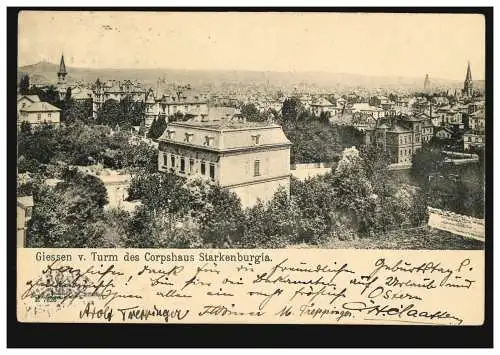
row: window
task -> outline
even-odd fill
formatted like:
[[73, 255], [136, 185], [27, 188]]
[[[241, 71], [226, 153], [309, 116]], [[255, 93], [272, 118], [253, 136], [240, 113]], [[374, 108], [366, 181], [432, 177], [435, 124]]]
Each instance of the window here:
[[189, 142], [187, 143], [191, 142], [193, 134], [191, 133], [185, 133], [185, 142]]
[[215, 168], [214, 164], [210, 164], [209, 168], [210, 178], [213, 181], [215, 181]]
[[163, 158], [163, 166], [166, 166], [168, 163], [168, 154], [166, 153], [164, 153]]
[[201, 174], [204, 175], [205, 175], [206, 171], [206, 166], [204, 161], [202, 161], [201, 164]]
[[258, 145], [260, 140], [260, 135], [252, 135], [251, 138], [252, 136], [252, 141], [254, 145]]
[[51, 113], [48, 113], [48, 118], [51, 118]]
[[24, 101], [22, 104], [22, 108], [25, 108], [26, 107], [26, 103]]
[[41, 117], [41, 114], [39, 113], [38, 112], [37, 117], [40, 121]]
[[173, 155], [171, 155], [171, 167], [174, 168], [175, 168], [175, 156]]
[[182, 157], [180, 159], [180, 172], [183, 173], [185, 172], [185, 159], [186, 158]]
[[260, 160], [255, 160], [254, 163], [254, 176], [260, 176]]
[[189, 172], [192, 173], [194, 169], [194, 159], [190, 159], [190, 165]]
[[173, 130], [169, 130], [167, 131], [168, 139], [174, 139], [175, 137], [175, 131]]
[[208, 146], [212, 146], [213, 144], [213, 142], [214, 138], [209, 136], [205, 136], [205, 141], [204, 145]]
[[32, 217], [32, 207], [27, 207], [26, 210], [26, 217], [27, 219]]

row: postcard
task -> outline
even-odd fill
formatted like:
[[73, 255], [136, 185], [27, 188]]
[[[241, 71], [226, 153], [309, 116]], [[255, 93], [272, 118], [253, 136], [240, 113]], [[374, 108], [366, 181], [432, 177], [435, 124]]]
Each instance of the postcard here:
[[486, 102], [485, 19], [480, 14], [326, 12], [74, 11], [22, 10], [18, 18], [17, 125], [17, 320], [24, 323], [181, 324], [277, 324], [479, 326], [485, 321], [485, 241], [493, 236], [485, 234], [486, 120], [493, 118]]

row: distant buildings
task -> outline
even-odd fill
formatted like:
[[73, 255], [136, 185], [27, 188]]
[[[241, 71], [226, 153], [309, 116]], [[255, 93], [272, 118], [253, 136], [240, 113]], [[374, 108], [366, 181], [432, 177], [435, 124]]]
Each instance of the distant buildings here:
[[209, 120], [207, 117], [185, 122], [171, 122], [159, 140], [159, 154], [158, 163], [160, 171], [171, 171], [180, 176], [197, 176], [204, 177], [213, 183], [233, 191], [239, 196], [244, 207], [253, 206], [259, 199], [266, 201], [271, 199], [281, 185], [289, 192], [290, 178], [290, 144], [280, 125], [260, 122], [247, 122], [243, 119], [234, 117], [214, 119]]
[[484, 132], [478, 131], [468, 131], [464, 133], [464, 150], [467, 151], [471, 149], [480, 149], [484, 148], [486, 142]]
[[370, 116], [375, 119], [385, 117], [385, 111], [381, 108], [373, 106], [371, 106], [367, 103], [354, 103], [353, 106], [352, 112], [354, 113], [358, 113]]
[[206, 96], [194, 91], [189, 87], [177, 90], [175, 93], [165, 94], [155, 93], [153, 89], [149, 89], [146, 94], [145, 107], [145, 126], [150, 127], [155, 118], [167, 118], [179, 114], [192, 118], [196, 117], [200, 117], [208, 115], [208, 100]]
[[312, 102], [310, 105], [313, 114], [317, 116], [321, 116], [322, 114], [326, 114], [330, 116], [333, 116], [337, 114], [341, 109], [341, 108], [322, 97], [317, 100]]
[[109, 80], [102, 83], [98, 78], [92, 89], [92, 101], [93, 105], [92, 112], [93, 118], [96, 119], [99, 111], [107, 100], [115, 100], [119, 102], [126, 98], [136, 102], [139, 101], [144, 102], [146, 91], [138, 82], [133, 82], [129, 80], [119, 81]]
[[422, 147], [422, 142], [430, 140], [431, 134], [432, 124], [429, 120], [422, 116], [401, 116], [397, 118], [388, 118], [384, 120], [379, 120], [376, 125], [372, 128], [365, 129], [365, 144], [370, 145], [376, 145], [384, 148], [391, 154], [391, 163], [399, 164], [403, 163], [410, 164], [412, 160], [412, 155]]

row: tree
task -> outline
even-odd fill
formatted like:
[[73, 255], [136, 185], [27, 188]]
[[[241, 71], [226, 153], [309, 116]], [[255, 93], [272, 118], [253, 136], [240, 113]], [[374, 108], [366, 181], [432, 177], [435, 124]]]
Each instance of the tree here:
[[162, 172], [149, 173], [145, 171], [139, 171], [133, 176], [128, 192], [129, 200], [140, 200], [150, 210], [160, 210], [165, 209], [172, 213], [179, 213], [183, 214], [189, 211], [192, 198], [189, 192], [184, 185], [186, 180], [179, 177], [172, 173], [160, 173]]
[[144, 206], [140, 206], [130, 220], [127, 228], [127, 232], [122, 239], [125, 247], [138, 248], [199, 248], [203, 247], [203, 243], [199, 235], [196, 225], [189, 216], [181, 217], [174, 213], [163, 210], [161, 211], [152, 211]]
[[251, 103], [246, 103], [248, 104], [244, 104], [241, 108], [241, 115], [247, 119], [249, 121], [262, 121], [259, 110], [256, 108], [255, 104]]
[[30, 129], [28, 125], [24, 125], [19, 133], [18, 140], [18, 157], [23, 157], [28, 160], [34, 160], [38, 162], [38, 164], [48, 164], [55, 155], [56, 154], [55, 139], [57, 133], [55, 129], [47, 125], [42, 125], [33, 130]]
[[92, 104], [91, 100], [87, 100], [79, 101], [70, 98], [62, 103], [61, 111], [61, 120], [67, 124], [72, 124], [80, 121], [87, 124], [95, 122], [92, 118]]
[[64, 101], [69, 101], [71, 99], [72, 91], [71, 87], [68, 87], [65, 94]]
[[297, 120], [299, 118], [300, 114], [304, 112], [304, 108], [299, 98], [297, 97], [292, 97], [284, 100], [281, 111], [282, 113], [282, 118], [284, 122], [293, 122]]
[[85, 192], [85, 196], [91, 200], [93, 204], [95, 204], [99, 210], [102, 210], [104, 206], [108, 203], [107, 192], [103, 182], [98, 177], [91, 175], [82, 173], [75, 168], [67, 168], [62, 171], [61, 177], [64, 181], [55, 186], [59, 189], [77, 188]]
[[370, 106], [374, 106], [376, 107], [380, 106], [381, 102], [379, 98], [375, 96], [374, 96], [370, 98], [368, 102]]
[[19, 85], [19, 93], [22, 95], [28, 95], [30, 90], [30, 82], [29, 75], [26, 74], [21, 77]]
[[374, 193], [373, 187], [366, 171], [363, 160], [360, 156], [359, 151], [354, 148], [349, 148], [344, 150], [342, 157], [334, 171], [332, 177], [331, 182], [334, 189], [338, 208], [344, 212], [353, 216], [352, 221], [352, 225], [357, 226], [360, 233], [366, 233], [373, 227], [375, 211], [378, 197]]
[[374, 145], [366, 146], [360, 149], [360, 157], [362, 158], [363, 164], [367, 177], [371, 183], [374, 193], [383, 199], [387, 196], [391, 196], [393, 194], [390, 176], [388, 168], [391, 161], [391, 157], [388, 151], [382, 147]]
[[186, 181], [185, 187], [188, 191], [190, 196], [189, 203], [189, 209], [194, 219], [200, 227], [200, 235], [205, 245], [209, 245], [213, 247], [230, 247], [235, 245], [241, 238], [243, 234], [244, 215], [241, 206], [241, 202], [236, 194], [220, 187], [208, 184], [208, 182], [200, 178], [191, 178]]
[[308, 243], [319, 244], [328, 239], [334, 227], [335, 221], [334, 212], [336, 209], [336, 199], [334, 190], [330, 182], [331, 178], [331, 174], [327, 174], [327, 177], [317, 177], [309, 179], [303, 182], [293, 178], [291, 180], [290, 192], [291, 198], [296, 205], [299, 211], [298, 226], [298, 240]]
[[164, 132], [167, 127], [167, 123], [165, 121], [164, 117], [160, 116], [160, 117], [154, 119], [148, 132], [147, 137], [155, 140], [159, 138]]
[[99, 124], [105, 124], [111, 127], [124, 123], [121, 107], [120, 103], [116, 100], [110, 99], [103, 103], [102, 107], [98, 110], [97, 115], [96, 122]]
[[281, 248], [299, 241], [299, 220], [300, 214], [297, 206], [294, 201], [289, 198], [286, 191], [281, 187], [275, 194], [272, 200], [265, 204], [259, 200], [257, 204], [245, 211], [245, 229], [243, 237], [239, 244], [245, 248]]
[[38, 95], [41, 101], [47, 102], [57, 107], [61, 106], [60, 105], [60, 101], [59, 94], [56, 87], [53, 85], [51, 85], [43, 89], [35, 87], [30, 88], [30, 94], [33, 95]]
[[105, 246], [103, 235], [104, 227], [102, 220], [103, 212], [103, 203], [106, 199], [101, 188], [97, 186], [94, 180], [83, 176], [79, 173], [69, 172], [65, 177], [69, 179], [59, 183], [53, 188], [41, 184], [33, 191], [34, 201], [33, 215], [28, 224], [27, 243], [28, 247], [48, 247], [59, 248], [68, 247], [77, 248], [92, 247], [96, 248]]
[[445, 161], [445, 156], [440, 149], [432, 148], [434, 147], [424, 146], [413, 155], [412, 160], [411, 175], [415, 178], [421, 183], [424, 183], [429, 180], [429, 176], [436, 174], [442, 171], [444, 167]]

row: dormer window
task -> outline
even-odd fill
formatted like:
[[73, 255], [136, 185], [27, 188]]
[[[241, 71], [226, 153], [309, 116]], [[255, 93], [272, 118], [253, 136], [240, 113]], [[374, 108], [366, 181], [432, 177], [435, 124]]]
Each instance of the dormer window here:
[[205, 136], [205, 141], [204, 145], [208, 146], [212, 146], [214, 141], [214, 137], [209, 136]]
[[260, 142], [260, 135], [253, 135], [251, 136], [252, 138], [252, 142], [254, 145], [258, 145]]
[[175, 137], [175, 130], [167, 130], [167, 133], [168, 139], [174, 139]]
[[191, 142], [193, 135], [193, 133], [185, 133], [185, 142], [189, 143], [190, 142]]

